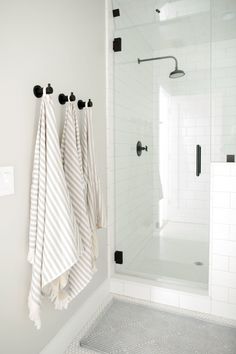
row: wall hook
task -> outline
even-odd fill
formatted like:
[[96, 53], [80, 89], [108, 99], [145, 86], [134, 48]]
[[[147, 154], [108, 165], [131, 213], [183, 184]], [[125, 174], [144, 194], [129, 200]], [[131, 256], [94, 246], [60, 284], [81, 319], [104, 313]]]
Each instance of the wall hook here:
[[86, 102], [85, 102], [81, 100], [79, 100], [77, 104], [79, 109], [80, 110], [81, 110], [86, 106]]
[[[67, 101], [68, 103], [68, 96], [67, 96], [62, 93], [60, 95], [59, 93], [58, 99], [60, 104], [64, 105]], [[72, 102], [76, 100], [76, 98], [74, 94], [72, 93], [74, 92], [71, 92], [70, 97], [70, 101]]]
[[[43, 87], [39, 86], [41, 85], [36, 85], [35, 87], [34, 85], [33, 91], [34, 95], [38, 98], [42, 97], [43, 93]], [[50, 83], [49, 83], [46, 89], [46, 94], [52, 94], [53, 92], [53, 88], [52, 88]]]
[[87, 105], [89, 107], [93, 107], [93, 101], [92, 103], [91, 99], [89, 99]]

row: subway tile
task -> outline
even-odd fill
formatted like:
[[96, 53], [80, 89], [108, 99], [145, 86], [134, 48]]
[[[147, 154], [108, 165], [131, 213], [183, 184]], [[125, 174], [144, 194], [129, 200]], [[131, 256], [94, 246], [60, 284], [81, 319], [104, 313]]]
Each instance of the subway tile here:
[[125, 281], [124, 284], [124, 295], [126, 296], [145, 300], [150, 301], [150, 287], [137, 283], [136, 283]]
[[230, 225], [229, 238], [231, 241], [236, 241], [236, 225]]
[[221, 192], [214, 192], [212, 198], [212, 203], [213, 207], [226, 208], [232, 207], [232, 205], [230, 205], [230, 199], [232, 204], [232, 199], [229, 198], [233, 196], [229, 194], [231, 193]]
[[229, 260], [229, 271], [233, 273], [236, 273], [236, 255], [235, 253], [234, 257], [230, 257]]
[[230, 219], [231, 221], [230, 214], [230, 209], [217, 208], [213, 208], [212, 211], [212, 217], [213, 223], [219, 223], [226, 224], [230, 224]]
[[213, 223], [212, 226], [212, 234], [214, 239], [226, 240], [229, 239], [230, 227], [230, 225], [229, 224], [225, 224]]
[[236, 242], [225, 240], [214, 240], [213, 245], [213, 254], [217, 255], [234, 256], [236, 255]]
[[[230, 164], [230, 175], [235, 176], [236, 176], [236, 164]], [[234, 100], [235, 103], [235, 97], [233, 98]]]
[[214, 176], [213, 179], [212, 185], [213, 191], [224, 192], [236, 192], [236, 176]]
[[155, 287], [151, 287], [151, 301], [172, 306], [174, 306], [178, 307], [179, 305], [179, 295], [173, 291], [168, 291], [168, 290]]
[[236, 304], [236, 289], [229, 289], [229, 303]]
[[113, 293], [121, 295], [124, 295], [124, 282], [122, 280], [118, 279], [111, 278], [110, 283], [110, 291]]
[[211, 302], [209, 297], [191, 295], [187, 295], [181, 294], [180, 297], [180, 307], [186, 309], [194, 311], [197, 311], [205, 313], [210, 313], [211, 309]]
[[215, 176], [228, 176], [230, 175], [230, 171], [229, 166], [226, 165], [226, 163], [212, 163], [211, 167], [212, 169], [212, 174], [213, 178]]
[[236, 209], [236, 193], [231, 193], [230, 198], [230, 207]]
[[213, 255], [212, 258], [212, 267], [214, 270], [218, 270], [227, 271], [229, 270], [229, 257], [225, 256]]
[[211, 272], [212, 280], [211, 278], [212, 285], [215, 285], [227, 287], [236, 288], [236, 273], [232, 273], [223, 271], [218, 271], [214, 270]]
[[211, 288], [211, 295], [212, 299], [216, 300], [217, 301], [221, 301], [228, 302], [228, 289], [227, 287], [215, 286], [213, 285]]
[[212, 301], [212, 314], [217, 316], [224, 317], [236, 320], [236, 305], [226, 303], [217, 301]]

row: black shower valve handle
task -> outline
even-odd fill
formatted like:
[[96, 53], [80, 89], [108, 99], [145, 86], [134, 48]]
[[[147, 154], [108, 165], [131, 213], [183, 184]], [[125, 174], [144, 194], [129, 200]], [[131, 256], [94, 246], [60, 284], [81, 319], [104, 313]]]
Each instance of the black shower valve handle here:
[[146, 145], [139, 148], [139, 149], [143, 151], [146, 150], [144, 151], [148, 151], [148, 146]]
[[146, 152], [148, 151], [148, 147], [147, 145], [143, 146], [142, 145], [141, 141], [138, 141], [136, 147], [136, 151], [138, 156], [141, 156], [142, 155], [142, 151], [146, 151]]

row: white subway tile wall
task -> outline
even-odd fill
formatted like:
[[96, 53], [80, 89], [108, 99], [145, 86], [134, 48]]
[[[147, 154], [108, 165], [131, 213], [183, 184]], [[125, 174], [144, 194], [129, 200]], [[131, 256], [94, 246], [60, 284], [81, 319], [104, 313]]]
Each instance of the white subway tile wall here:
[[[162, 49], [154, 52], [154, 57], [170, 55], [174, 55], [178, 60], [179, 68], [185, 71], [186, 76], [174, 80], [169, 78], [169, 74], [174, 68], [175, 62], [171, 59], [154, 62], [154, 120], [160, 125], [153, 133], [157, 135], [156, 142], [156, 150], [159, 155], [161, 179], [164, 195], [162, 216], [164, 220], [179, 222], [209, 224], [210, 172], [210, 134], [211, 118], [210, 111], [211, 106], [210, 93], [210, 43], [198, 45]], [[196, 145], [201, 145], [202, 153], [202, 171], [200, 176], [196, 177]]]
[[[212, 43], [212, 161], [217, 162], [221, 161], [225, 163], [227, 154], [236, 155], [236, 122], [235, 118], [236, 112], [236, 39], [230, 39], [222, 41], [216, 41]], [[223, 26], [227, 26], [227, 22], [224, 22]], [[213, 34], [213, 41], [214, 39], [214, 32]], [[227, 187], [230, 188], [231, 184]], [[227, 192], [230, 189], [226, 189]]]
[[235, 235], [236, 227], [236, 206], [235, 202], [236, 178], [236, 164], [226, 163], [212, 163], [211, 168], [211, 212], [212, 216], [211, 225], [211, 235], [210, 239], [211, 245], [210, 280], [210, 291], [212, 299], [212, 313], [218, 315], [236, 319], [236, 303], [235, 299], [236, 291], [236, 240]]

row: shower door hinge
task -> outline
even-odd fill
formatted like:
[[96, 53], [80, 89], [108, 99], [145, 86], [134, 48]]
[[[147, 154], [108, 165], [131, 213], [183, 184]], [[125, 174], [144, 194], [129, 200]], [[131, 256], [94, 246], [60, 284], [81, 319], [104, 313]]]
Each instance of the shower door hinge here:
[[113, 50], [114, 52], [118, 52], [122, 51], [122, 38], [118, 37], [119, 38], [115, 38], [113, 42]]
[[114, 9], [113, 12], [113, 17], [119, 17], [120, 15], [120, 9]]
[[226, 158], [227, 162], [235, 162], [235, 155], [227, 155], [227, 160]]
[[123, 252], [121, 251], [115, 251], [114, 255], [114, 259], [115, 263], [119, 264], [123, 264]]

